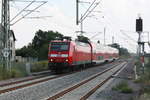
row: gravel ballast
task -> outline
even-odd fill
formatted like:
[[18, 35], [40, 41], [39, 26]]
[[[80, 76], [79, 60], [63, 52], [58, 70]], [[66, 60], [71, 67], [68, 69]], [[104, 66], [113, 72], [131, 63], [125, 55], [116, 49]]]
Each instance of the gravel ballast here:
[[90, 76], [101, 71], [102, 71], [110, 66], [110, 64], [108, 64], [103, 66], [91, 68], [83, 71], [79, 72], [69, 75], [59, 78], [45, 82], [41, 83], [28, 87], [20, 89], [10, 92], [2, 94], [0, 94], [0, 100], [40, 100], [48, 97], [55, 94], [56, 93], [62, 90], [67, 87], [77, 83]]

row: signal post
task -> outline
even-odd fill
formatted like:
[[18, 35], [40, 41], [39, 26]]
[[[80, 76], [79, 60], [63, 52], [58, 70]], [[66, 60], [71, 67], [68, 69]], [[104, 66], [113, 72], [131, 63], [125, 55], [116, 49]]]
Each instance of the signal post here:
[[139, 35], [138, 42], [138, 54], [140, 58], [140, 62], [142, 63], [142, 72], [144, 75], [144, 69], [145, 63], [144, 58], [145, 52], [144, 47], [145, 49], [145, 42], [142, 42], [141, 39], [141, 35], [143, 31], [143, 20], [140, 16], [137, 20], [136, 18], [136, 31]]

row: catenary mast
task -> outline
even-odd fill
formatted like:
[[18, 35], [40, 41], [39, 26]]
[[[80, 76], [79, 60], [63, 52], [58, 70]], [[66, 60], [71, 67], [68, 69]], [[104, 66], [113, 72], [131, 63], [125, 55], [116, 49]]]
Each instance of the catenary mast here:
[[2, 4], [1, 7], [2, 7], [1, 11], [2, 9], [1, 13], [2, 11], [1, 16], [1, 34], [0, 32], [1, 36], [1, 40], [0, 43], [1, 41], [0, 46], [1, 44], [0, 49], [0, 58], [1, 64], [3, 67], [4, 68], [10, 69], [11, 68], [11, 64], [10, 59], [11, 59], [10, 55], [11, 57], [10, 52], [10, 43], [9, 39], [10, 35], [10, 11], [9, 4], [10, 0], [2, 0]]

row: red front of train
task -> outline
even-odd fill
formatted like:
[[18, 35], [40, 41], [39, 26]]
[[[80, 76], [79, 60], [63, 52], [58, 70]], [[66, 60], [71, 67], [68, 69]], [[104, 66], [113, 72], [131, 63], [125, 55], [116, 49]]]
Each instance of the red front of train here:
[[49, 63], [49, 69], [52, 70], [61, 70], [67, 68], [72, 68], [76, 65], [80, 65], [91, 64], [92, 62], [92, 48], [89, 44], [85, 43], [72, 41], [66, 40], [64, 41], [59, 40], [55, 41], [51, 41], [49, 47], [48, 57]]

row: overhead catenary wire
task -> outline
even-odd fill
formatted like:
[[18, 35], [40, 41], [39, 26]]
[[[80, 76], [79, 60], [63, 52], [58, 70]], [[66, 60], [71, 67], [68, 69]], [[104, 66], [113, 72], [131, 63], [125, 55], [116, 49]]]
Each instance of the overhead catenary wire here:
[[[123, 35], [128, 38], [122, 38], [124, 37], [120, 36], [120, 35], [121, 34], [117, 35], [125, 41], [127, 42], [122, 42], [122, 44], [126, 44], [124, 43], [128, 44], [129, 47], [130, 45], [130, 48], [127, 49], [131, 49], [134, 51], [136, 50], [133, 50], [133, 47], [137, 46], [136, 45], [136, 44], [131, 43], [130, 44], [129, 39], [130, 41], [129, 36]], [[104, 18], [106, 23], [111, 27], [109, 28], [112, 28], [113, 30], [114, 26], [113, 26], [107, 21], [106, 20], [106, 15], [105, 18]], [[132, 41], [135, 43], [137, 42], [133, 39]], [[119, 43], [121, 43], [120, 41]], [[111, 22], [111, 21], [110, 20], [110, 22]], [[114, 25], [114, 24], [113, 23], [113, 25]], [[137, 48], [135, 48], [135, 49], [136, 49]], [[132, 46], [132, 47], [131, 47], [131, 46]]]
[[[118, 29], [118, 27], [116, 27], [116, 23], [115, 24], [114, 23], [112, 23], [112, 20], [110, 21], [108, 20], [108, 18], [106, 18], [106, 15], [105, 14], [103, 18], [104, 18], [106, 24], [107, 23], [108, 26], [110, 27], [110, 29], [112, 29], [113, 33], [121, 33], [120, 31], [120, 29]], [[119, 36], [119, 37], [123, 35], [124, 36], [127, 37], [127, 39], [125, 39], [125, 41], [127, 41], [126, 43], [130, 46], [132, 45], [133, 48], [133, 44], [135, 46], [135, 44], [134, 43], [136, 43], [136, 40], [132, 39], [130, 36], [127, 35], [122, 33], [122, 34], [120, 34], [116, 36]], [[89, 16], [90, 12], [92, 12], [91, 9], [93, 6], [91, 8], [86, 11], [90, 11], [86, 13], [83, 17], [81, 17], [80, 22], [82, 22], [84, 19], [85, 18]], [[127, 40], [132, 41], [133, 43], [128, 42]], [[111, 24], [110, 23], [111, 22]], [[116, 31], [114, 32], [114, 31]], [[113, 35], [114, 36], [114, 34]], [[99, 2], [100, 3], [100, 2]], [[95, 6], [96, 6], [96, 5]], [[98, 6], [98, 5], [97, 5]], [[93, 9], [94, 9], [94, 8]], [[102, 13], [102, 12], [101, 12]], [[89, 13], [89, 14], [88, 13]], [[104, 17], [105, 17], [105, 18]], [[83, 19], [83, 20], [82, 19]], [[107, 20], [106, 20], [107, 19]], [[115, 26], [114, 25], [115, 25]], [[121, 38], [122, 38], [122, 37]], [[131, 39], [130, 38], [131, 38]], [[124, 39], [123, 39], [124, 40]], [[123, 44], [124, 44], [124, 43]]]
[[94, 0], [85, 12], [81, 17], [79, 22], [81, 22], [81, 20], [85, 15], [86, 17], [86, 15], [89, 11], [96, 1], [97, 0]]
[[[132, 49], [133, 51], [136, 51], [136, 46], [137, 46], [137, 43], [136, 42], [129, 42], [129, 39], [127, 39], [128, 37], [122, 37], [121, 35], [120, 38], [122, 38], [122, 41], [119, 42], [119, 43], [122, 43], [124, 45], [124, 44], [127, 44], [129, 46], [125, 48]], [[130, 47], [130, 48], [128, 48], [128, 47]], [[134, 48], [135, 50], [133, 50]], [[134, 47], [135, 47], [135, 48]]]
[[34, 0], [31, 2], [23, 9], [14, 17], [9, 21], [11, 22], [15, 19], [26, 9], [32, 5], [35, 1], [36, 0]]
[[35, 8], [30, 12], [29, 12], [23, 16], [13, 23], [10, 25], [14, 25], [15, 24], [27, 16], [33, 12], [37, 9], [41, 7], [43, 5], [47, 3], [47, 1], [44, 2]]
[[88, 12], [81, 17], [80, 22], [84, 21], [89, 15], [92, 11], [94, 11], [95, 8], [99, 5], [102, 0], [98, 2], [95, 4], [95, 6], [89, 11], [88, 9]]
[[132, 38], [128, 35], [122, 30], [120, 30], [121, 34], [122, 32], [123, 34], [124, 35], [134, 42], [137, 43], [137, 41]]
[[[17, 3], [13, 2], [14, 6], [11, 6], [16, 9], [18, 10], [16, 11], [20, 11], [20, 8], [15, 4]], [[23, 14], [20, 15], [23, 16]]]
[[[11, 0], [9, 1], [21, 2], [32, 2], [34, 0]], [[38, 3], [42, 3], [46, 1], [44, 1], [35, 1]]]
[[[120, 33], [120, 29], [118, 29], [118, 27], [116, 27], [116, 25], [117, 23], [115, 22], [115, 23], [109, 18], [109, 16], [105, 14], [105, 15], [103, 15], [103, 17], [108, 26], [109, 25], [110, 27], [113, 30], [115, 29], [115, 30], [118, 30], [118, 32], [115, 32], [115, 33], [118, 33], [119, 32]], [[100, 3], [99, 6], [102, 9], [102, 7], [103, 5]], [[108, 13], [106, 12], [108, 14]], [[104, 12], [104, 11], [103, 11]], [[110, 13], [109, 14], [110, 14]], [[117, 25], [118, 26], [118, 25]], [[113, 33], [114, 33], [114, 32]]]
[[[111, 21], [109, 20], [109, 21], [106, 21], [106, 14], [104, 18], [106, 23], [108, 23], [109, 26], [110, 26], [110, 28], [112, 28], [113, 30], [114, 26], [116, 24], [112, 23], [113, 21]], [[128, 38], [128, 40], [132, 40], [133, 42], [136, 43], [137, 41], [133, 39], [131, 37], [124, 33], [123, 35], [126, 36]], [[129, 44], [129, 47], [131, 45], [133, 46], [134, 45], [135, 46], [136, 45], [128, 42], [128, 41], [125, 39], [125, 41], [127, 41], [126, 43], [128, 43]], [[115, 28], [116, 30], [118, 30], [119, 33], [120, 33], [119, 29], [117, 29], [119, 27]], [[107, 17], [108, 19], [107, 20], [111, 18], [109, 18]], [[119, 37], [120, 37], [120, 34], [119, 34]], [[111, 22], [111, 24], [109, 22]], [[111, 24], [112, 24], [112, 25]], [[122, 38], [122, 37], [121, 37]], [[129, 39], [130, 38], [130, 39]]]
[[79, 2], [86, 11], [87, 9], [87, 7], [85, 7], [84, 3]]
[[90, 4], [92, 2], [83, 1], [79, 1], [79, 3], [86, 3]]
[[[34, 17], [34, 16], [27, 17], [25, 15], [22, 15], [22, 18], [25, 18], [25, 19], [41, 19], [41, 18], [53, 17], [53, 16], [38, 16], [37, 17], [36, 16]], [[66, 25], [63, 25], [63, 28], [66, 28], [66, 29], [73, 30], [74, 28]], [[32, 10], [23, 10], [27, 12], [33, 13], [32, 12], [36, 12], [35, 9]], [[46, 3], [47, 1], [38, 1], [38, 2], [35, 1], [35, 3]], [[22, 1], [22, 2], [27, 2], [28, 3], [28, 2], [33, 2], [33, 1]], [[56, 26], [62, 27], [62, 26], [57, 24]], [[14, 0], [14, 1], [18, 1], [19, 2], [18, 0]], [[33, 11], [31, 12], [31, 11]], [[20, 19], [21, 20], [21, 19]], [[14, 23], [13, 24], [14, 24]], [[53, 24], [54, 24], [54, 23]], [[56, 24], [56, 23], [55, 24]]]
[[91, 39], [98, 35], [102, 33], [103, 32], [98, 32], [98, 33], [94, 35], [91, 37], [90, 36]]
[[51, 16], [38, 16], [36, 17], [24, 17], [27, 19], [39, 19], [43, 18], [44, 20], [44, 18], [53, 17]]

